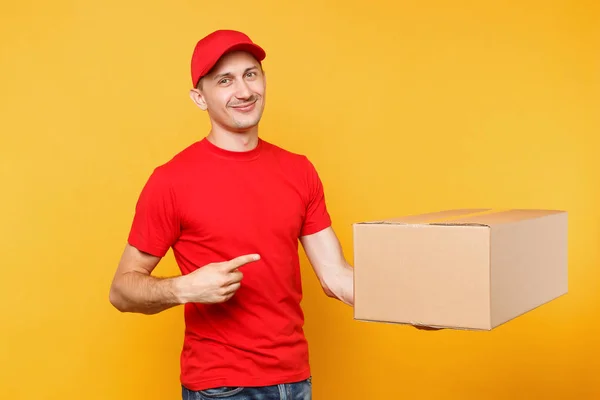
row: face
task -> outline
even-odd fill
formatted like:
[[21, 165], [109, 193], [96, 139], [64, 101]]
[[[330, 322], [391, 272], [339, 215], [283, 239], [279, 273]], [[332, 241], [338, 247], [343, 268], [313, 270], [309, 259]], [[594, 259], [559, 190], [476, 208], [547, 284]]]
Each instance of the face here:
[[264, 101], [266, 82], [260, 63], [251, 55], [245, 52], [232, 52], [224, 56], [208, 75], [204, 76], [198, 88], [191, 91], [192, 100], [203, 110], [207, 110], [213, 123], [224, 129], [234, 132], [244, 132], [258, 125], [264, 109]]

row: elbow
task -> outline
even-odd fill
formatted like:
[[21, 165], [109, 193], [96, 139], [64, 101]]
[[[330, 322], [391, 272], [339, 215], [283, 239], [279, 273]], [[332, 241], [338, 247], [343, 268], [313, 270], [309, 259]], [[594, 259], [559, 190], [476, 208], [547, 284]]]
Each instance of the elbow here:
[[340, 274], [329, 274], [321, 278], [320, 281], [321, 286], [325, 294], [330, 298], [339, 300], [348, 305], [354, 305], [353, 271], [348, 268], [344, 268]]
[[119, 290], [118, 286], [114, 281], [110, 288], [109, 295], [109, 301], [114, 308], [121, 312], [128, 312], [129, 310], [127, 307], [123, 297]]
[[337, 298], [337, 297], [328, 284], [325, 280], [321, 279], [320, 282], [322, 288], [324, 292], [328, 297], [333, 298]]

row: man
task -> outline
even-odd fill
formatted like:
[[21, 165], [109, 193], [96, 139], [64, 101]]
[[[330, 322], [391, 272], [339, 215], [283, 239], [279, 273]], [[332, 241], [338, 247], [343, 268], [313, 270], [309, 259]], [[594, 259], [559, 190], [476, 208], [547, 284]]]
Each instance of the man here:
[[[119, 264], [110, 291], [110, 301], [119, 311], [153, 314], [178, 305], [184, 305], [186, 329], [181, 358], [181, 380], [184, 399], [222, 398], [307, 400], [312, 397], [308, 347], [303, 330], [304, 317], [300, 304], [302, 296], [298, 252], [300, 242], [326, 294], [352, 306], [354, 301], [352, 269], [345, 260], [327, 210], [322, 183], [314, 167], [306, 157], [289, 152], [259, 138], [258, 127], [265, 104], [266, 78], [261, 64], [266, 56], [264, 50], [240, 32], [221, 29], [198, 41], [192, 56], [191, 69], [193, 89], [189, 92], [193, 102], [208, 113], [212, 127], [207, 136], [194, 143], [154, 170], [141, 192], [126, 247]], [[167, 278], [152, 277], [152, 271], [171, 247], [182, 276]]]

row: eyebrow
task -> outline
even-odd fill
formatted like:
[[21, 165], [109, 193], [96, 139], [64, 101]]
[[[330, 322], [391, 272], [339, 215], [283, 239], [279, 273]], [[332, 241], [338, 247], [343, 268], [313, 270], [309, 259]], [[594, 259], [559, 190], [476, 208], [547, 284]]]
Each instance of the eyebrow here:
[[[218, 74], [212, 79], [214, 80], [218, 80], [222, 78], [227, 76], [231, 76], [233, 74], [230, 72], [226, 72]], [[244, 70], [244, 74], [250, 71], [258, 69], [258, 67], [256, 66], [251, 66], [253, 67], [249, 67]]]

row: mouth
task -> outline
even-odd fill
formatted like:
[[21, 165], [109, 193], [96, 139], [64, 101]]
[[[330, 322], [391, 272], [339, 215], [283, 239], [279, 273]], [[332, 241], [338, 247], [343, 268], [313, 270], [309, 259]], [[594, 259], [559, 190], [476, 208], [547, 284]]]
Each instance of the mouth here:
[[245, 113], [248, 112], [252, 111], [255, 108], [256, 100], [250, 103], [247, 103], [234, 106], [230, 107], [236, 111]]

